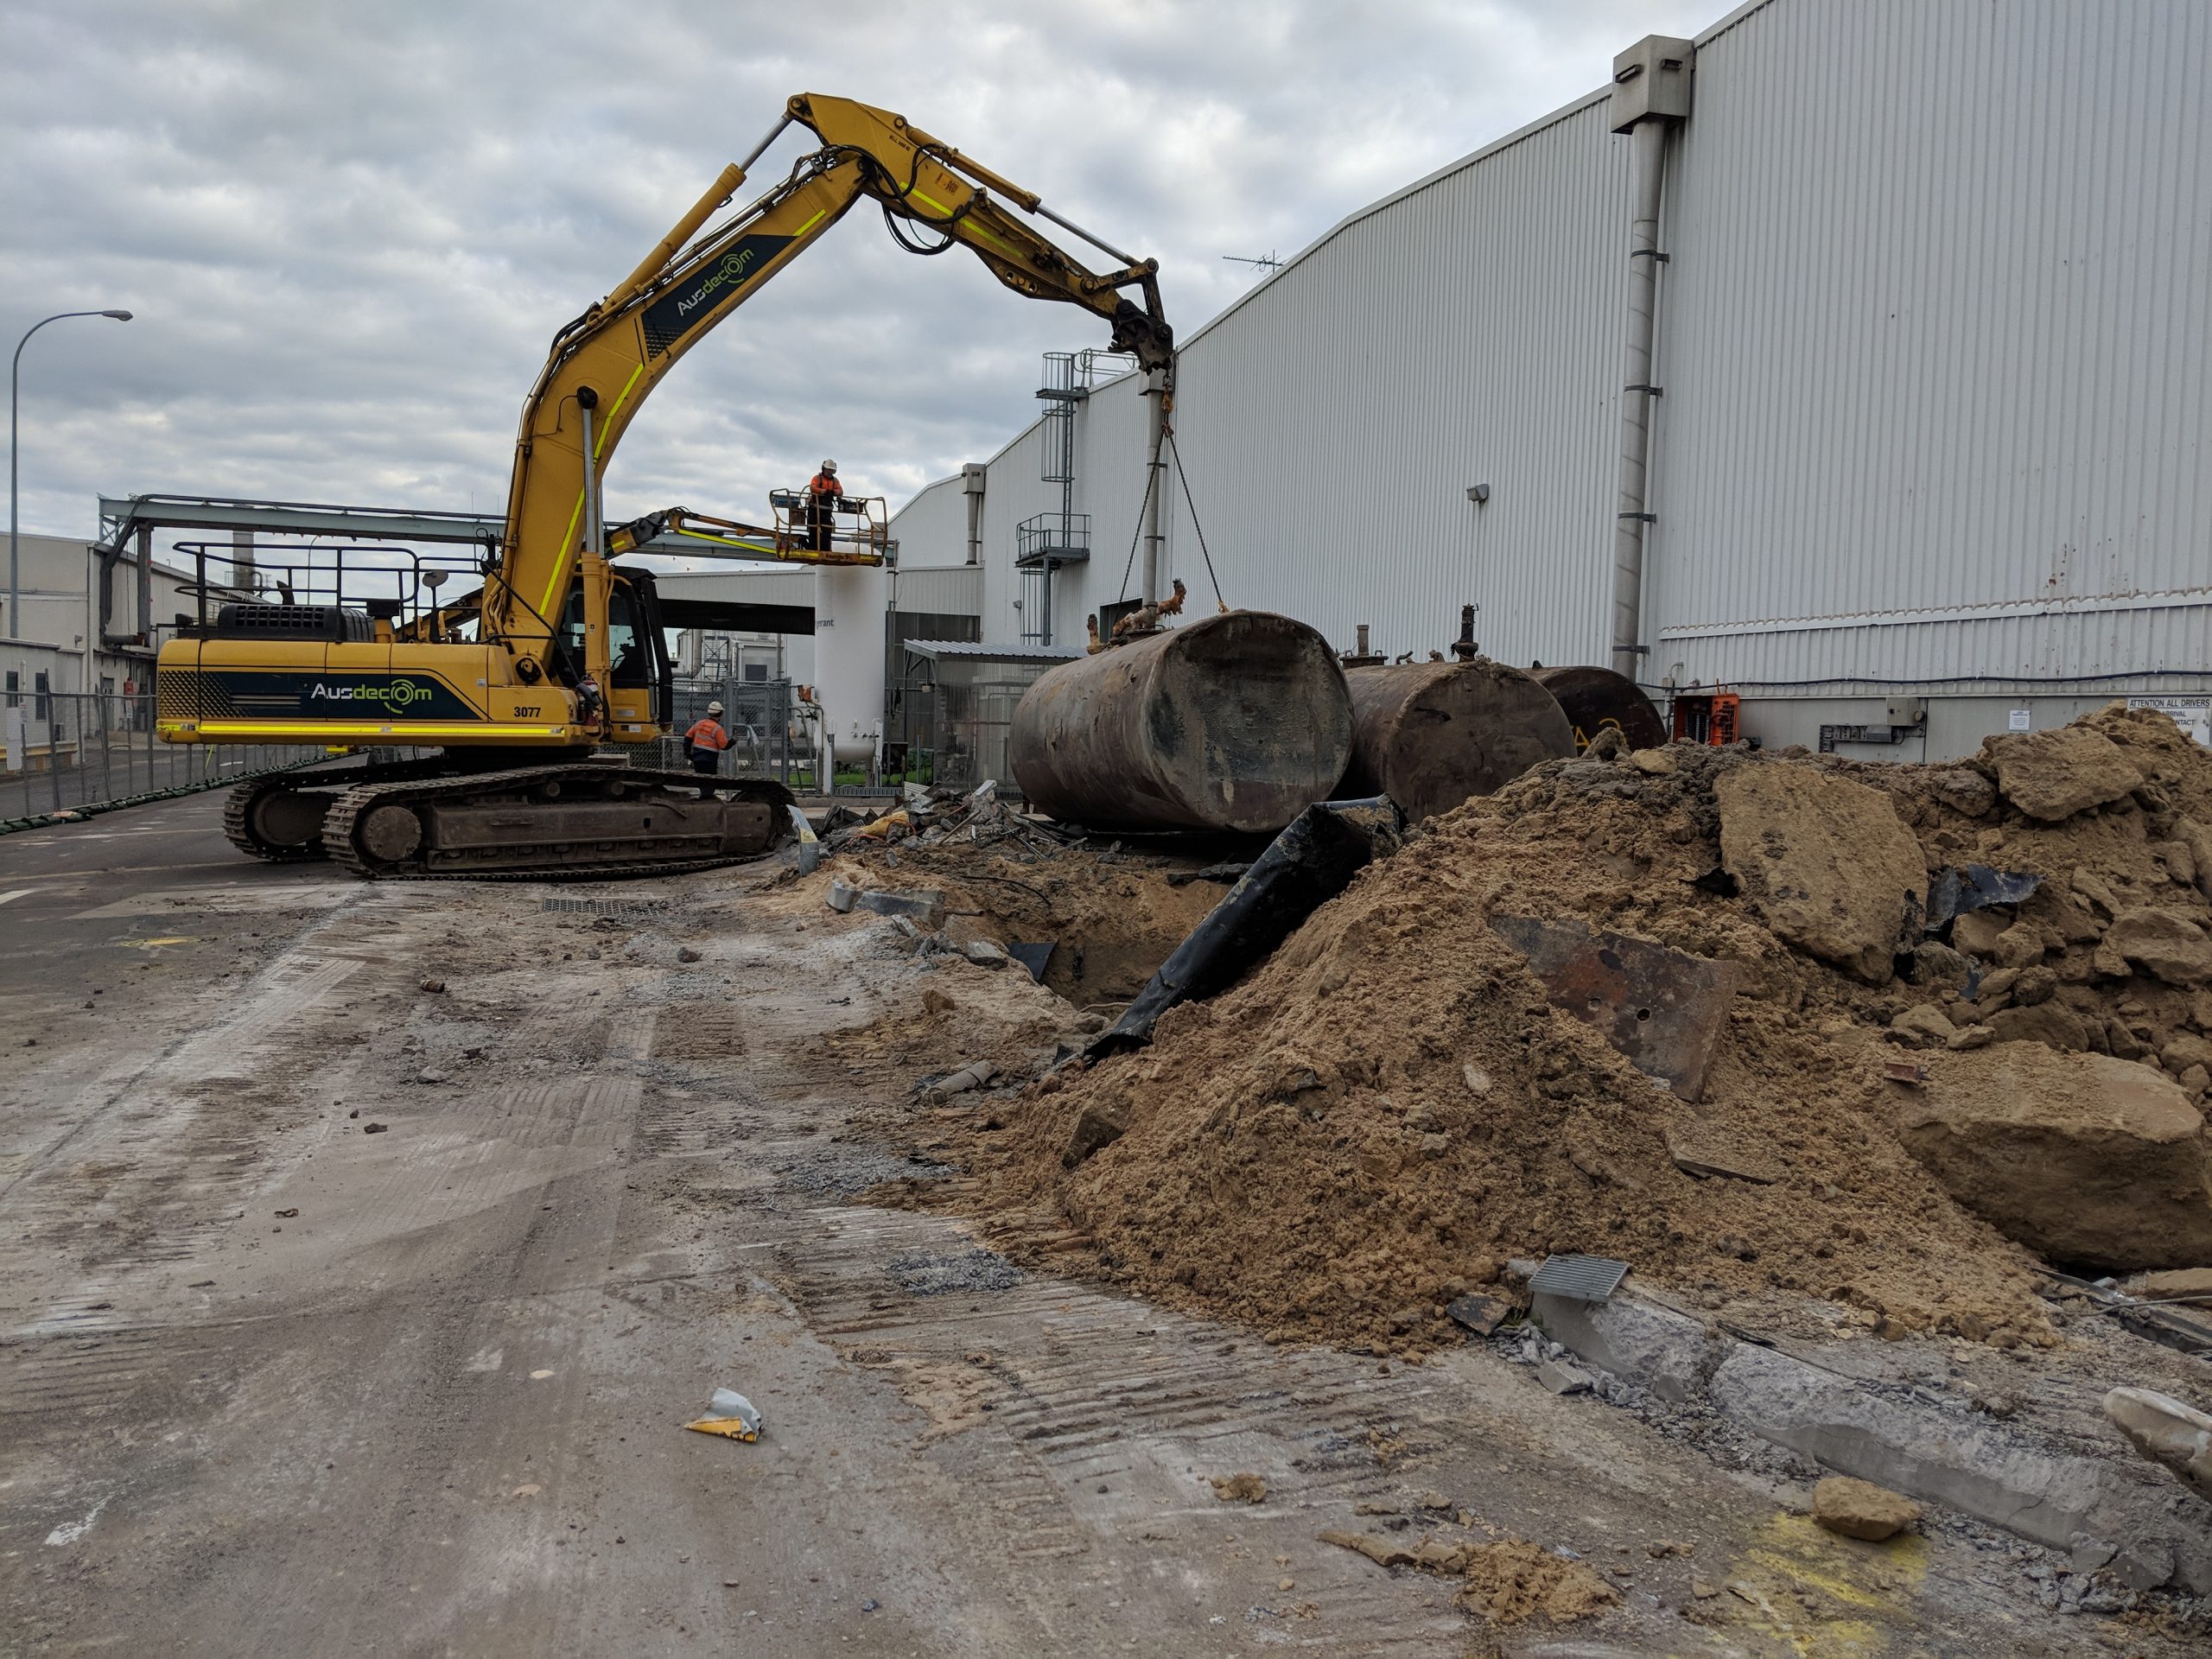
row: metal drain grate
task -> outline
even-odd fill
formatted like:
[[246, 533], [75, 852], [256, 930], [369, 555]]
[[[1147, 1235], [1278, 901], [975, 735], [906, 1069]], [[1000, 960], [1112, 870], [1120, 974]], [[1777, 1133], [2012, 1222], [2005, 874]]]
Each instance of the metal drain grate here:
[[654, 915], [665, 912], [670, 907], [668, 901], [658, 899], [615, 899], [561, 898], [545, 898], [542, 906], [543, 912], [582, 913], [605, 917], [626, 918]]
[[1609, 1300], [1630, 1268], [1628, 1262], [1606, 1258], [1574, 1254], [1549, 1255], [1529, 1284], [1531, 1295], [1548, 1294], [1580, 1301], [1601, 1304]]

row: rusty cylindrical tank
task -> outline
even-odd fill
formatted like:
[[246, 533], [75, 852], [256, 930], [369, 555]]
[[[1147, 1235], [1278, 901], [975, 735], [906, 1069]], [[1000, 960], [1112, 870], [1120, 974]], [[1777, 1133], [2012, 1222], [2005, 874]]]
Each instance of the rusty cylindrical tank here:
[[1268, 613], [1236, 610], [1053, 667], [1030, 686], [1013, 715], [1007, 752], [1014, 779], [1032, 806], [1056, 818], [1095, 828], [1277, 830], [1335, 788], [1350, 755], [1351, 715], [1344, 675], [1320, 633], [1291, 618]]
[[1618, 729], [1631, 749], [1661, 747], [1668, 741], [1668, 731], [1651, 702], [1630, 679], [1613, 671], [1599, 666], [1565, 666], [1532, 670], [1533, 676], [1558, 702], [1573, 727], [1574, 747], [1579, 753], [1604, 728], [1610, 727]]
[[1489, 794], [1543, 760], [1573, 756], [1572, 727], [1554, 698], [1528, 673], [1486, 658], [1464, 661], [1353, 667], [1345, 671], [1354, 709], [1354, 755], [1336, 794], [1345, 799], [1386, 792], [1415, 821], [1450, 810], [1474, 796]]

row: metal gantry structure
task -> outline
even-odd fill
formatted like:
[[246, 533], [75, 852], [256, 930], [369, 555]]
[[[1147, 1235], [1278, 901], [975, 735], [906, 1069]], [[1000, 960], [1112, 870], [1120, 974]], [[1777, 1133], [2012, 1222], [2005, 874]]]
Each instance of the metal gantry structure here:
[[1059, 486], [1061, 499], [1058, 510], [1033, 515], [1016, 524], [1016, 568], [1021, 577], [1021, 639], [1046, 647], [1056, 644], [1053, 605], [1056, 573], [1067, 567], [1089, 562], [1090, 548], [1090, 515], [1074, 510], [1077, 474], [1076, 410], [1099, 385], [1135, 370], [1137, 362], [1130, 354], [1090, 349], [1044, 353], [1042, 384], [1035, 395], [1046, 404], [1041, 430], [1039, 481]]

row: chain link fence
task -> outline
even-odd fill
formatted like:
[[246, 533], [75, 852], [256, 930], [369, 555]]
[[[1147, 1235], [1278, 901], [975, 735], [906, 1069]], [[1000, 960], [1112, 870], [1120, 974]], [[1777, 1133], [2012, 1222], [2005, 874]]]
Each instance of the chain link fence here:
[[639, 762], [681, 771], [689, 766], [683, 734], [707, 714], [709, 702], [721, 702], [724, 711], [717, 719], [732, 741], [721, 757], [721, 773], [772, 777], [798, 791], [815, 786], [817, 766], [811, 723], [800, 718], [793, 683], [786, 679], [753, 681], [729, 678], [677, 680], [669, 733], [659, 740], [649, 759], [641, 753]]
[[154, 694], [26, 692], [8, 697], [0, 712], [0, 747], [4, 747], [4, 764], [0, 764], [0, 822], [30, 818], [70, 808], [94, 807], [143, 795], [200, 787], [323, 758], [327, 752], [320, 747], [293, 745], [167, 745], [156, 736]]

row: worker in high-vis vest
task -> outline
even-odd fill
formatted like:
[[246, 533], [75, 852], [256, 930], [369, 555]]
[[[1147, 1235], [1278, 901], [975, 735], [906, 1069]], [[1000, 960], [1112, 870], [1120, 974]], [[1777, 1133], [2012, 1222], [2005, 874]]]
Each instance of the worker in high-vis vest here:
[[835, 460], [825, 459], [819, 472], [810, 480], [808, 488], [808, 525], [810, 547], [814, 550], [827, 551], [833, 546], [836, 512], [842, 506], [842, 492]]
[[[718, 700], [709, 703], [707, 713], [685, 732], [686, 752], [693, 772], [706, 777], [719, 773], [721, 753], [729, 747], [731, 740], [718, 719], [724, 712], [724, 705]], [[702, 783], [702, 799], [712, 796], [712, 785]]]

